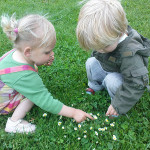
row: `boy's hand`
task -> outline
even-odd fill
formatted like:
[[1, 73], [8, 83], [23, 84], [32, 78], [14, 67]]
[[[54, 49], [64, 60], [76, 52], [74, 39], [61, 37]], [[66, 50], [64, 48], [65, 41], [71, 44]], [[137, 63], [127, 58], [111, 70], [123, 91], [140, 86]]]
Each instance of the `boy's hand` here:
[[112, 116], [110, 115], [118, 116], [117, 112], [116, 111], [113, 107], [114, 106], [110, 105], [106, 113], [106, 116], [110, 116], [108, 115]]
[[78, 123], [82, 122], [82, 121], [86, 120], [87, 117], [91, 119], [92, 121], [94, 118], [92, 116], [85, 112], [79, 109], [75, 109], [73, 117], [76, 121]]

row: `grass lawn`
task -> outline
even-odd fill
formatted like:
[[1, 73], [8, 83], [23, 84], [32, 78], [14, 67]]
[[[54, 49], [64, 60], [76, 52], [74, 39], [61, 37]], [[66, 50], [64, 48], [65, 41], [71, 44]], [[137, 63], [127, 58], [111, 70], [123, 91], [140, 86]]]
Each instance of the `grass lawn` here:
[[[54, 97], [58, 99], [67, 105], [82, 109], [87, 112], [91, 113], [96, 116], [94, 121], [87, 121], [81, 124], [74, 123], [74, 120], [64, 117], [57, 116], [47, 112], [35, 106], [33, 108], [27, 115], [25, 119], [29, 120], [37, 125], [37, 131], [33, 134], [7, 134], [4, 130], [8, 116], [0, 116], [0, 150], [6, 149], [21, 150], [94, 150], [92, 149], [101, 150], [107, 150], [111, 149], [116, 150], [146, 150], [150, 149], [150, 97], [148, 92], [145, 92], [139, 102], [128, 112], [127, 116], [123, 116], [116, 119], [111, 120], [104, 115], [110, 103], [110, 99], [106, 91], [98, 92], [93, 96], [85, 94], [85, 90], [87, 86], [87, 80], [85, 66], [85, 60], [89, 57], [91, 52], [86, 52], [81, 49], [78, 44], [75, 33], [80, 7], [77, 5], [79, 0], [0, 0], [0, 15], [7, 13], [11, 15], [16, 12], [17, 19], [27, 14], [34, 13], [43, 14], [48, 14], [49, 18], [55, 27], [57, 35], [57, 43], [54, 50], [55, 54], [55, 60], [52, 66], [49, 67], [43, 66], [39, 68], [39, 73], [42, 78], [44, 83]], [[130, 25], [146, 37], [150, 38], [150, 6], [148, 0], [122, 0], [122, 3], [125, 9], [127, 16]], [[12, 48], [12, 45], [0, 28], [0, 53], [1, 55]], [[48, 113], [46, 117], [42, 117], [44, 113]], [[115, 135], [117, 139], [113, 140], [113, 135]]]

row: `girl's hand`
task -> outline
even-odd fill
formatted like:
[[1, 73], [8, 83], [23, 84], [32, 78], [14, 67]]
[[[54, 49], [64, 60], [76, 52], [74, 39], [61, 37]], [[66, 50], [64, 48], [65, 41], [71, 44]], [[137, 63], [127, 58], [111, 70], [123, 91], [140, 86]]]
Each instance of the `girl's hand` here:
[[110, 105], [106, 113], [106, 116], [110, 116], [108, 115], [112, 116], [110, 115], [118, 116], [117, 112], [116, 111], [113, 107], [114, 106]]
[[74, 118], [76, 121], [77, 122], [79, 123], [85, 120], [86, 120], [87, 117], [91, 119], [92, 121], [94, 118], [85, 112], [79, 109], [74, 109], [76, 108], [69, 107], [65, 105], [64, 104], [60, 112], [59, 111], [59, 115], [65, 116], [70, 118]]
[[73, 117], [76, 121], [78, 123], [83, 122], [83, 121], [87, 119], [85, 118], [90, 118], [92, 121], [94, 118], [92, 116], [83, 111], [79, 109], [75, 109]]

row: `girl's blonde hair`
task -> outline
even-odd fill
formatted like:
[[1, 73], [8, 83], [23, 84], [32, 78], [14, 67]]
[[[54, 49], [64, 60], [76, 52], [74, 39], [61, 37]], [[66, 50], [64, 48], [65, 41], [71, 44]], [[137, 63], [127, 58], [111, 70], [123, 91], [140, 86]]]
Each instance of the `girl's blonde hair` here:
[[126, 17], [126, 15], [123, 9], [123, 8], [118, 0], [89, 0], [88, 2], [84, 4], [80, 11], [79, 16], [77, 28], [76, 30], [77, 38], [82, 48], [89, 50], [90, 49], [98, 50], [103, 49], [108, 46], [114, 44], [119, 38], [122, 34], [126, 32], [128, 23]]
[[35, 14], [28, 15], [19, 20], [16, 20], [15, 18], [15, 14], [14, 14], [10, 17], [7, 15], [3, 15], [1, 18], [1, 26], [9, 39], [14, 42], [14, 47], [18, 48], [19, 50], [24, 45], [26, 45], [34, 47], [39, 47], [43, 46], [47, 47], [48, 46], [52, 43], [56, 41], [56, 33], [54, 28], [52, 24], [43, 16], [42, 16]]

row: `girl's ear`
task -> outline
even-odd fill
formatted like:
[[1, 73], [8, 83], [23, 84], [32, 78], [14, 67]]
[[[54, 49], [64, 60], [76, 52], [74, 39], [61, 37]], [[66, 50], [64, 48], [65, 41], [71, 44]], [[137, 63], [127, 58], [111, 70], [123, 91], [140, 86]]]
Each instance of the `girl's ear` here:
[[31, 48], [30, 47], [26, 47], [24, 50], [24, 54], [26, 57], [30, 57], [31, 55]]

